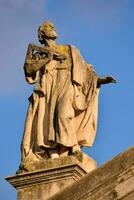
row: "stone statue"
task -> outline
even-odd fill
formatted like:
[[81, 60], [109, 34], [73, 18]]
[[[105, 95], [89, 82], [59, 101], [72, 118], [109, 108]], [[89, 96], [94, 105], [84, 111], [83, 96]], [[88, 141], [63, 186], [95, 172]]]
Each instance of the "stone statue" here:
[[101, 84], [111, 83], [115, 83], [116, 81], [113, 77], [109, 76], [103, 77], [98, 76], [93, 68], [93, 66], [85, 61], [77, 48], [71, 45], [66, 45], [58, 44], [55, 42], [57, 35], [54, 25], [51, 21], [46, 21], [38, 28], [38, 38], [41, 45], [37, 45], [30, 43], [27, 52], [24, 69], [26, 80], [29, 84], [36, 84], [32, 94], [29, 98], [29, 106], [26, 119], [23, 138], [21, 146], [22, 158], [22, 163], [30, 155], [45, 159], [56, 158], [67, 155], [70, 155], [75, 153], [81, 151], [81, 147], [86, 146], [90, 147], [93, 144], [96, 132], [97, 125], [98, 95]]

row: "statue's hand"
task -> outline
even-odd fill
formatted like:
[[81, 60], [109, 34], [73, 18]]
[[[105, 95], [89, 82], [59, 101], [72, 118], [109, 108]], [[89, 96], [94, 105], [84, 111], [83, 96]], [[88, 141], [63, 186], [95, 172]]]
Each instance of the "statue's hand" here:
[[111, 76], [108, 76], [104, 77], [104, 82], [107, 83], [117, 83], [116, 79], [115, 79]]
[[116, 79], [115, 79], [111, 76], [108, 76], [104, 77], [99, 77], [98, 79], [98, 83], [97, 81], [98, 85], [99, 86], [102, 84], [115, 83], [117, 83]]

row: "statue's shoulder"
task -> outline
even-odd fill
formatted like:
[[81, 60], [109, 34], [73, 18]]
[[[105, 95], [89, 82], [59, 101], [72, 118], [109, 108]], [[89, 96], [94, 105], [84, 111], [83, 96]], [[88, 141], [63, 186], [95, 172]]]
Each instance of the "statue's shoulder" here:
[[72, 45], [68, 45], [72, 52], [76, 52], [77, 54], [81, 54], [79, 49], [75, 46], [71, 44]]

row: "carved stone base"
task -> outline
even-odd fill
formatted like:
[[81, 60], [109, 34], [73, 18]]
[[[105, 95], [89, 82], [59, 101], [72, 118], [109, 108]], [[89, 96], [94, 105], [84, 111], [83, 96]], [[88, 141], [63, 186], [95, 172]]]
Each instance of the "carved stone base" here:
[[[15, 187], [18, 193], [18, 200], [45, 200], [47, 199], [56, 193], [64, 189], [68, 186], [72, 184], [90, 171], [96, 168], [96, 164], [94, 160], [85, 154], [81, 152], [75, 156], [68, 156], [59, 158], [51, 159], [48, 160], [46, 166], [46, 161], [44, 161], [44, 170], [43, 167], [43, 163], [41, 166], [42, 169], [29, 172], [27, 172], [8, 177], [6, 179], [9, 183]], [[37, 164], [36, 167], [37, 169]], [[39, 164], [38, 167], [39, 169]]]

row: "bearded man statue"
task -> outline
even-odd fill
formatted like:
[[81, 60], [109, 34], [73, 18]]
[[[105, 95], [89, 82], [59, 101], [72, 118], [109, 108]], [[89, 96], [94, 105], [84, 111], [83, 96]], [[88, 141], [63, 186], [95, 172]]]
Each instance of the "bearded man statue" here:
[[77, 48], [71, 45], [66, 45], [58, 44], [55, 42], [57, 35], [54, 25], [51, 21], [46, 21], [38, 28], [38, 38], [41, 45], [29, 44], [25, 62], [24, 69], [26, 80], [29, 84], [36, 84], [32, 94], [29, 98], [29, 106], [26, 119], [23, 138], [21, 146], [22, 154], [22, 161], [31, 154], [41, 157], [44, 159], [57, 158], [66, 155], [70, 155], [75, 153], [81, 151], [81, 147], [86, 146], [91, 147], [94, 141], [97, 127], [98, 107], [98, 96], [101, 84], [116, 82], [114, 78], [110, 76], [102, 77], [98, 76], [93, 68], [93, 66], [85, 61]]

